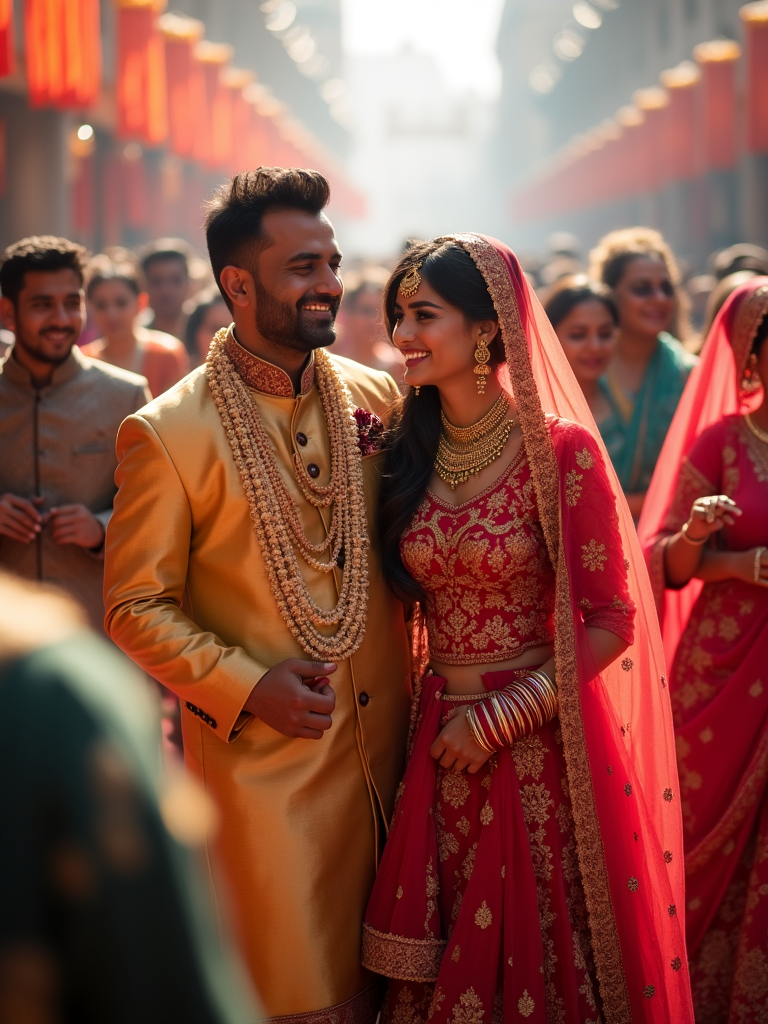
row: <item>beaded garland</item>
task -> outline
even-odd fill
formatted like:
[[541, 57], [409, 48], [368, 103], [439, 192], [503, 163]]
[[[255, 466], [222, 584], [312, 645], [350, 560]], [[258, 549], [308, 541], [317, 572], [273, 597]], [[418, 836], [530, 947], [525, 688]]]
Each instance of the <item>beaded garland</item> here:
[[[207, 379], [237, 465], [278, 608], [291, 633], [309, 656], [322, 661], [338, 661], [349, 657], [359, 648], [365, 633], [368, 593], [368, 538], [361, 455], [353, 403], [349, 389], [324, 350], [315, 352], [315, 377], [328, 428], [331, 458], [330, 482], [322, 487], [313, 481], [299, 456], [293, 454], [297, 481], [305, 499], [317, 508], [331, 508], [331, 520], [325, 540], [315, 545], [308, 540], [301, 523], [299, 510], [284, 482], [260, 414], [226, 349], [227, 328], [216, 333], [207, 356]], [[342, 584], [336, 607], [326, 610], [311, 598], [299, 567], [297, 553], [313, 569], [326, 573], [341, 568]], [[320, 628], [337, 627], [335, 634], [327, 637]], [[327, 550], [331, 555], [325, 563], [316, 557]]]

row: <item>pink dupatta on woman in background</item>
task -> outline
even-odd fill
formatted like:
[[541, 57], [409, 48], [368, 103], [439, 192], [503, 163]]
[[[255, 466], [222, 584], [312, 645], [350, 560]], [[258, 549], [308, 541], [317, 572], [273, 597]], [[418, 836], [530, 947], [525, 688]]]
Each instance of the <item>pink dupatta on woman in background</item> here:
[[755, 584], [733, 578], [705, 584], [694, 578], [682, 589], [666, 588], [664, 558], [665, 546], [687, 520], [694, 500], [712, 494], [728, 494], [742, 509], [743, 515], [708, 542], [713, 548], [744, 552], [768, 543], [768, 446], [749, 431], [742, 415], [759, 404], [763, 393], [744, 377], [754, 337], [768, 310], [768, 277], [753, 279], [733, 293], [714, 322], [698, 365], [692, 372], [671, 427], [645, 503], [639, 529], [662, 622], [670, 675], [684, 822], [686, 885], [686, 927], [697, 1021], [759, 1020], [768, 1012], [768, 803], [768, 676], [764, 675], [768, 640], [768, 592]]

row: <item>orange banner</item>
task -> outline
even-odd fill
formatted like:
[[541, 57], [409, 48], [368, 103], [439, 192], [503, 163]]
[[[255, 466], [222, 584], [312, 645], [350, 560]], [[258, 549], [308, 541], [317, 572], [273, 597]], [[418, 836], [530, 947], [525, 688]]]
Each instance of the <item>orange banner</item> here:
[[[81, 108], [93, 106], [98, 99], [101, 73], [101, 47], [99, 5], [98, 0], [26, 0], [25, 13], [25, 49], [30, 105], [35, 106], [56, 106], [62, 108]], [[2, 12], [0, 8], [0, 33], [2, 33]]]
[[762, 1], [750, 3], [741, 8], [740, 13], [745, 29], [746, 85], [746, 101], [747, 123], [746, 140], [748, 151], [755, 153], [768, 153], [768, 2]]
[[164, 4], [163, 0], [120, 0], [117, 13], [118, 69], [117, 91], [118, 105], [118, 137], [139, 139], [149, 146], [157, 146], [165, 140], [168, 133], [165, 58], [165, 41], [157, 26], [157, 14]]

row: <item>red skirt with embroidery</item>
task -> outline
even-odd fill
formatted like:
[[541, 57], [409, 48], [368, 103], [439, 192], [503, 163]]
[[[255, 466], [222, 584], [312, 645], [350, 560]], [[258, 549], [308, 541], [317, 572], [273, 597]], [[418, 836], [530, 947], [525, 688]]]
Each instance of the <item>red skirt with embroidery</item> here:
[[[481, 700], [482, 696], [445, 697], [445, 679], [432, 674], [425, 676], [414, 746], [364, 924], [363, 961], [366, 967], [391, 979], [382, 1020], [397, 1024], [474, 1024], [518, 1021], [599, 1024], [602, 1020], [576, 845], [558, 720], [492, 756], [476, 775], [444, 769], [428, 753], [453, 707]], [[486, 690], [501, 689], [515, 679], [515, 672], [492, 672], [481, 677]]]

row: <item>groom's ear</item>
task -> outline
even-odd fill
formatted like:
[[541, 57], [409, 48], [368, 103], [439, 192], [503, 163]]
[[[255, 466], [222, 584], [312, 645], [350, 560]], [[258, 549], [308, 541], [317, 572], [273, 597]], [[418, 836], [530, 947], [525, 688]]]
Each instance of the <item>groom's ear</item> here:
[[253, 277], [249, 271], [236, 266], [228, 265], [223, 268], [220, 275], [221, 287], [234, 305], [242, 308], [255, 305], [255, 298], [256, 292]]

